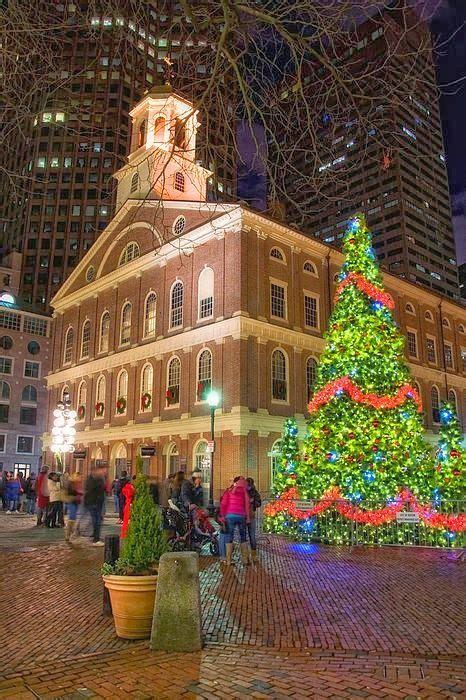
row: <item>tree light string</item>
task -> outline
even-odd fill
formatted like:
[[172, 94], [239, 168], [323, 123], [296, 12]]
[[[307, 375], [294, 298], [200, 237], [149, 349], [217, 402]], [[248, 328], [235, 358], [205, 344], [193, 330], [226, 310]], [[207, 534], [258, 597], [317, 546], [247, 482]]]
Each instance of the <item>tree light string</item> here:
[[264, 509], [264, 515], [270, 517], [285, 513], [296, 520], [305, 520], [320, 514], [332, 507], [339, 513], [346, 518], [365, 525], [377, 526], [394, 521], [397, 513], [401, 512], [408, 502], [412, 509], [426, 525], [439, 529], [447, 529], [452, 532], [466, 532], [466, 514], [448, 514], [438, 513], [430, 507], [420, 505], [414, 495], [407, 489], [402, 490], [391, 504], [379, 509], [365, 510], [356, 506], [343, 497], [339, 488], [335, 486], [327, 490], [323, 495], [322, 499], [309, 509], [305, 510], [297, 508], [296, 501], [300, 499], [297, 487], [292, 487], [283, 493], [280, 498], [267, 504]]
[[379, 302], [391, 310], [394, 310], [395, 306], [393, 299], [390, 294], [384, 292], [368, 280], [366, 277], [359, 273], [355, 272], [350, 272], [341, 281], [338, 286], [335, 293], [335, 303], [338, 302], [343, 291], [348, 285], [355, 285], [358, 289], [369, 297], [373, 301]]
[[422, 401], [416, 389], [411, 385], [407, 383], [400, 387], [394, 396], [381, 396], [374, 393], [366, 393], [359, 389], [349, 376], [345, 376], [330, 382], [315, 394], [308, 406], [309, 413], [314, 413], [321, 407], [325, 405], [338, 394], [344, 392], [348, 394], [353, 401], [363, 404], [372, 406], [375, 409], [392, 409], [402, 405], [408, 397], [413, 400], [417, 405], [419, 414], [422, 412]]

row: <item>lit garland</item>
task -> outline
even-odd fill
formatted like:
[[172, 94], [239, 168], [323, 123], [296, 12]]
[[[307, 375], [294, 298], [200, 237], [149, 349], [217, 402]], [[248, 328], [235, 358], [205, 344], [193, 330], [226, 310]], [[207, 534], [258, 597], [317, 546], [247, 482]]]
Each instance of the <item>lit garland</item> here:
[[403, 510], [404, 506], [409, 503], [413, 512], [417, 513], [422, 521], [427, 525], [434, 528], [448, 530], [454, 532], [466, 532], [466, 514], [447, 514], [439, 513], [430, 507], [424, 507], [419, 504], [416, 498], [409, 490], [405, 489], [394, 499], [393, 503], [379, 509], [365, 510], [353, 504], [343, 497], [338, 487], [333, 487], [324, 493], [321, 500], [307, 510], [298, 508], [297, 503], [299, 496], [296, 487], [292, 487], [281, 495], [281, 497], [267, 504], [264, 509], [264, 516], [273, 518], [280, 514], [285, 514], [297, 520], [306, 520], [322, 513], [332, 507], [345, 518], [365, 525], [378, 526], [392, 522], [396, 519], [396, 515]]
[[374, 302], [377, 302], [391, 310], [395, 309], [394, 301], [390, 294], [382, 291], [369, 281], [362, 275], [358, 273], [351, 272], [341, 280], [336, 290], [335, 297], [335, 303], [338, 302], [344, 289], [349, 285], [354, 285]]
[[350, 377], [345, 376], [327, 384], [324, 388], [318, 391], [308, 406], [309, 413], [313, 413], [323, 406], [327, 404], [330, 400], [344, 392], [348, 394], [353, 401], [370, 406], [375, 409], [393, 409], [403, 404], [407, 398], [411, 399], [417, 404], [419, 412], [422, 412], [422, 402], [418, 393], [414, 387], [409, 384], [406, 384], [399, 388], [397, 392], [394, 396], [382, 396], [372, 393], [365, 393], [357, 387]]

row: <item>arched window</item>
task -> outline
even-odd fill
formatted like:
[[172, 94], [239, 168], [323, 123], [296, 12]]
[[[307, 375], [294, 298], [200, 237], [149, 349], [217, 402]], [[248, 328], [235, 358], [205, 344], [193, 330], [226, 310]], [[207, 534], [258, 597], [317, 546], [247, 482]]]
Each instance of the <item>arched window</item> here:
[[198, 378], [197, 393], [197, 401], [205, 401], [210, 391], [212, 383], [212, 356], [210, 350], [206, 349], [199, 354], [198, 361], [197, 380]]
[[443, 318], [442, 320], [442, 324], [445, 328], [450, 329], [451, 327], [450, 322], [447, 318]]
[[146, 128], [146, 120], [144, 120], [140, 123], [138, 131], [138, 147], [140, 147], [145, 144]]
[[155, 337], [156, 331], [156, 307], [157, 297], [155, 292], [150, 292], [147, 296], [145, 301], [144, 320], [144, 338]]
[[81, 344], [81, 359], [89, 357], [90, 343], [91, 325], [90, 320], [86, 320], [83, 325], [82, 329]]
[[137, 172], [132, 175], [130, 189], [130, 193], [133, 193], [137, 191], [139, 187], [139, 175]]
[[279, 401], [287, 401], [287, 377], [286, 356], [282, 350], [277, 349], [272, 352], [272, 399]]
[[174, 142], [176, 147], [180, 149], [186, 149], [186, 129], [184, 120], [179, 118], [175, 118], [174, 138]]
[[122, 399], [125, 404], [124, 409], [119, 413], [126, 413], [126, 405], [128, 393], [128, 374], [126, 370], [121, 370], [118, 375], [117, 380], [117, 405]]
[[405, 312], [413, 315], [415, 314], [415, 310], [412, 304], [411, 303], [407, 303], [405, 307]]
[[[80, 382], [78, 389], [77, 397], [77, 401], [78, 409], [82, 406], [86, 407], [87, 399], [87, 386], [85, 381], [84, 380]], [[79, 410], [78, 412], [78, 417], [79, 415]]]
[[69, 327], [66, 332], [64, 346], [64, 363], [70, 363], [72, 360], [73, 349], [74, 337], [74, 332], [72, 327]]
[[178, 191], [183, 192], [185, 191], [185, 178], [182, 172], [177, 172], [175, 173], [174, 184], [174, 189]]
[[312, 357], [308, 357], [306, 364], [306, 376], [307, 398], [308, 403], [312, 397], [317, 376], [317, 361]]
[[152, 364], [148, 363], [144, 365], [141, 374], [141, 411], [149, 411], [151, 407], [152, 402], [153, 382], [153, 368]]
[[431, 311], [427, 310], [425, 313], [425, 320], [430, 321], [428, 322], [433, 322], [433, 315]]
[[167, 476], [171, 474], [175, 474], [179, 469], [179, 452], [176, 443], [173, 442], [168, 444], [166, 448], [166, 472]]
[[[22, 391], [21, 400], [25, 402], [37, 402], [37, 388], [31, 385], [26, 385]], [[9, 396], [5, 397], [2, 394], [2, 398], [9, 398]]]
[[308, 273], [310, 274], [317, 275], [317, 271], [315, 266], [312, 262], [308, 260], [307, 262], [306, 260], [303, 266], [303, 271]]
[[130, 344], [131, 338], [131, 326], [132, 306], [130, 302], [126, 302], [123, 306], [121, 314], [120, 337], [120, 345], [126, 345]]
[[458, 332], [462, 334], [466, 333], [465, 332], [465, 328], [464, 325], [460, 324], [458, 327]]
[[69, 388], [66, 384], [62, 389], [61, 394], [61, 400], [64, 401], [65, 397], [66, 394], [70, 400], [71, 397]]
[[270, 468], [271, 484], [273, 485], [276, 477], [279, 471], [281, 464], [281, 453], [282, 441], [279, 439], [274, 442], [271, 449], [269, 454], [270, 458]]
[[104, 375], [100, 375], [97, 380], [96, 387], [95, 417], [103, 417], [105, 407], [106, 389], [106, 380]]
[[195, 446], [193, 452], [193, 466], [194, 470], [200, 472], [202, 476], [202, 480], [204, 504], [207, 504], [209, 495], [211, 475], [211, 461], [210, 454], [207, 450], [209, 444], [204, 440], [200, 440]]
[[167, 389], [166, 393], [167, 405], [175, 405], [179, 404], [180, 394], [181, 364], [181, 363], [178, 357], [174, 357], [168, 362], [167, 375]]
[[127, 244], [121, 254], [119, 260], [119, 267], [132, 261], [140, 256], [140, 249], [138, 244], [134, 241]]
[[198, 279], [198, 318], [201, 319], [211, 318], [213, 314], [214, 284], [214, 273], [212, 269], [206, 266], [201, 272]]
[[452, 405], [455, 410], [456, 414], [458, 412], [458, 408], [456, 392], [452, 389], [451, 388], [448, 392], [448, 402]]
[[431, 398], [432, 418], [434, 423], [440, 423], [440, 406], [439, 391], [437, 387], [433, 386], [431, 390]]
[[11, 390], [9, 383], [1, 379], [0, 384], [0, 399], [3, 400], [10, 400]]
[[159, 116], [155, 118], [154, 125], [154, 141], [157, 143], [163, 143], [165, 140], [165, 125], [166, 121], [164, 116]]
[[183, 283], [179, 281], [172, 286], [170, 297], [170, 328], [182, 326], [183, 322]]
[[270, 258], [276, 260], [283, 262], [286, 262], [286, 259], [282, 251], [277, 247], [273, 247], [270, 252]]
[[108, 352], [109, 348], [110, 324], [110, 315], [108, 311], [105, 311], [102, 315], [100, 324], [99, 345], [99, 352]]

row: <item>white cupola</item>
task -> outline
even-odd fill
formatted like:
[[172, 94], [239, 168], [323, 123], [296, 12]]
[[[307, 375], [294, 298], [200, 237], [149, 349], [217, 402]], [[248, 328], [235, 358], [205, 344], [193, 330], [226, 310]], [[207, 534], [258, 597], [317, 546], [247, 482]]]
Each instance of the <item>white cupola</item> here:
[[196, 136], [199, 125], [197, 118], [198, 112], [189, 101], [174, 92], [168, 84], [150, 90], [130, 113], [132, 120], [131, 148], [127, 164], [113, 175], [118, 181], [117, 210], [129, 199], [185, 200], [202, 202], [206, 200], [206, 182], [212, 173], [196, 163]]

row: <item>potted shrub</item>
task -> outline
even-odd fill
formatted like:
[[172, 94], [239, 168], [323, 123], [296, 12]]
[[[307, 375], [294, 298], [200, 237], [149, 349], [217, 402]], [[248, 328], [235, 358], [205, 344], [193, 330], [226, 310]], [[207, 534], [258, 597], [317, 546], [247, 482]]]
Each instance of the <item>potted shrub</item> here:
[[142, 639], [150, 637], [157, 581], [157, 570], [159, 558], [168, 548], [161, 515], [150, 494], [146, 478], [140, 471], [141, 458], [138, 458], [138, 474], [135, 485], [135, 494], [131, 509], [131, 517], [126, 538], [123, 542], [120, 558], [113, 564], [103, 564], [102, 571], [104, 583], [109, 591], [116, 632], [119, 637], [126, 639]]

